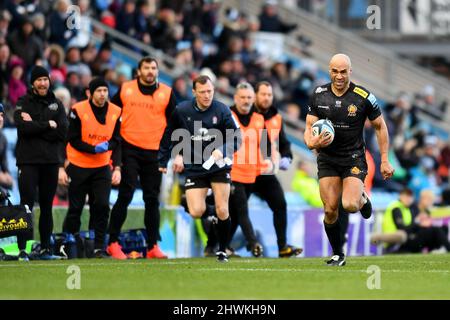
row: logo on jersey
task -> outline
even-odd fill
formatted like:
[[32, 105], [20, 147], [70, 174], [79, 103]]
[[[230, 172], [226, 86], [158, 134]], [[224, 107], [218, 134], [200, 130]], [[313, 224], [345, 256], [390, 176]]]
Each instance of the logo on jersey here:
[[210, 141], [217, 138], [217, 135], [212, 135], [208, 134], [209, 132], [210, 131], [206, 128], [199, 128], [198, 130], [198, 134], [190, 137], [194, 141]]
[[328, 91], [327, 90], [327, 88], [318, 87], [315, 91], [316, 94], [320, 93]]
[[369, 94], [364, 90], [360, 88], [356, 87], [355, 87], [353, 91], [354, 92], [361, 96], [365, 99], [367, 98]]
[[342, 105], [342, 101], [336, 101], [335, 107], [338, 108], [340, 108]]
[[329, 109], [329, 106], [325, 106], [319, 105], [318, 108], [321, 109]]
[[213, 124], [217, 124], [217, 120], [218, 121], [216, 116], [213, 116], [212, 121]]
[[57, 103], [53, 103], [49, 105], [48, 107], [51, 111], [55, 111], [58, 110], [58, 105]]
[[358, 167], [354, 167], [351, 169], [351, 172], [353, 175], [357, 175], [361, 173], [361, 171]]
[[348, 116], [351, 117], [355, 117], [356, 115], [357, 110], [358, 110], [356, 106], [353, 104], [351, 104], [348, 108]]

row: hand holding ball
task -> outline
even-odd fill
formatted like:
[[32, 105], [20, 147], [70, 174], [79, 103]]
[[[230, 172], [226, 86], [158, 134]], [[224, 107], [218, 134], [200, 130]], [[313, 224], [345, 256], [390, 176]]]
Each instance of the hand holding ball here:
[[318, 136], [323, 132], [325, 131], [324, 136], [324, 140], [325, 138], [327, 139], [327, 143], [323, 146], [325, 147], [329, 145], [333, 142], [335, 134], [335, 131], [333, 125], [331, 121], [326, 119], [321, 119], [317, 121], [312, 125], [312, 135], [314, 136]]

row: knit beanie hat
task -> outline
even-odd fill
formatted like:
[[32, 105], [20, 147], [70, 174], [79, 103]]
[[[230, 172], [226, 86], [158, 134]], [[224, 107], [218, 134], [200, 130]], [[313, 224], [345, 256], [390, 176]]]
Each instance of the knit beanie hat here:
[[30, 84], [33, 85], [34, 81], [39, 78], [42, 77], [46, 77], [50, 79], [49, 73], [44, 67], [37, 65], [35, 66], [34, 66], [31, 72], [30, 80]]
[[92, 79], [90, 83], [89, 84], [89, 90], [91, 95], [93, 94], [98, 87], [107, 87], [109, 90], [107, 82], [102, 78], [101, 77], [97, 77], [97, 78]]

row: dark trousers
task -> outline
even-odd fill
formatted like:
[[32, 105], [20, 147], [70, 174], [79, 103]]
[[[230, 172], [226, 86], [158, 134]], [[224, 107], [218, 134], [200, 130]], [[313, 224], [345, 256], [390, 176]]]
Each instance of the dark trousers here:
[[[19, 171], [18, 183], [21, 201], [20, 199], [21, 204], [27, 205], [32, 211], [36, 197], [36, 190], [38, 190], [38, 200], [40, 209], [39, 228], [41, 242], [41, 246], [44, 250], [50, 248], [50, 239], [53, 229], [52, 203], [55, 195], [58, 181], [58, 174], [59, 166], [56, 164], [38, 164], [34, 165], [21, 165], [18, 167]], [[17, 236], [19, 249], [23, 251], [26, 247], [26, 241], [33, 238], [33, 231], [29, 233], [20, 235]]]
[[408, 232], [408, 239], [406, 243], [402, 245], [399, 251], [403, 251], [417, 253], [421, 252], [425, 248], [431, 251], [439, 248], [443, 246], [450, 252], [450, 244], [448, 240], [447, 236], [443, 228], [435, 226], [429, 227], [420, 227], [413, 232]]
[[159, 197], [162, 175], [158, 170], [157, 151], [140, 150], [124, 146], [123, 149], [122, 160], [123, 164], [122, 169], [122, 179], [119, 188], [118, 198], [111, 212], [111, 218], [109, 227], [110, 239], [110, 243], [118, 241], [119, 234], [127, 216], [127, 210], [128, 206], [132, 200], [134, 192], [138, 185], [138, 177], [143, 191], [143, 198], [145, 205], [144, 223], [148, 237], [148, 247], [151, 248], [161, 239], [159, 231], [160, 222], [159, 201]]
[[253, 184], [246, 184], [237, 182], [233, 182], [232, 192], [231, 192], [229, 200], [229, 209], [231, 220], [231, 233], [230, 240], [232, 240], [238, 226], [240, 226], [249, 246], [250, 247], [256, 243], [257, 239], [251, 222], [249, 216], [248, 203], [248, 199], [251, 195]]
[[278, 248], [281, 249], [287, 244], [286, 240], [287, 218], [287, 206], [282, 187], [275, 175], [261, 175], [257, 177], [253, 187], [253, 192], [259, 197], [265, 201], [273, 212], [273, 221], [276, 233]]
[[69, 201], [69, 208], [63, 224], [63, 231], [74, 234], [80, 231], [81, 221], [80, 217], [86, 201], [86, 195], [91, 194], [95, 196], [89, 201], [92, 226], [95, 232], [95, 249], [104, 249], [105, 239], [110, 209], [109, 204], [109, 200], [111, 188], [111, 172], [109, 166], [94, 168], [80, 168], [70, 163], [66, 170], [71, 180], [68, 191]]

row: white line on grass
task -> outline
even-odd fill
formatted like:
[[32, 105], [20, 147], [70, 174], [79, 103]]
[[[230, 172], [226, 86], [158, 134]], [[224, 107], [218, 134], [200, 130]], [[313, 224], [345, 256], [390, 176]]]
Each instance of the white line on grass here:
[[[244, 271], [251, 272], [328, 272], [332, 271], [354, 273], [367, 273], [367, 269], [357, 270], [353, 270], [345, 268], [335, 268], [327, 266], [323, 266], [323, 268], [286, 268], [279, 269], [265, 268], [233, 268], [231, 264], [229, 267], [195, 268], [196, 271], [234, 272], [236, 271], [240, 272]], [[80, 263], [79, 267], [88, 266], [126, 266], [130, 265], [155, 266], [153, 267], [168, 265], [204, 264], [199, 261], [196, 262], [183, 261], [173, 262], [167, 262], [155, 264], [149, 264], [133, 262], [128, 262], [124, 263], [122, 262], [100, 263]], [[74, 263], [60, 263], [56, 264], [50, 263], [47, 264], [43, 263], [32, 263], [10, 264], [11, 263], [4, 264], [0, 264], [0, 268], [5, 267], [48, 267], [66, 267], [77, 263], [74, 260]], [[450, 270], [430, 270], [424, 271], [410, 270], [388, 269], [383, 268], [382, 273], [450, 273]], [[165, 271], [160, 269], [157, 271]]]
[[[322, 269], [301, 269], [303, 268], [295, 269], [284, 269], [286, 268], [280, 269], [256, 268], [234, 268], [236, 269], [230, 268], [200, 268], [195, 270], [200, 271], [239, 271], [239, 272], [243, 271], [256, 272], [254, 271], [271, 272], [328, 272], [333, 270], [337, 270], [339, 272], [365, 273], [367, 273], [367, 269], [361, 270], [351, 270], [343, 268], [335, 268], [326, 266]], [[418, 271], [410, 270], [382, 269], [381, 272], [401, 273], [449, 273], [449, 270], [436, 270]]]

